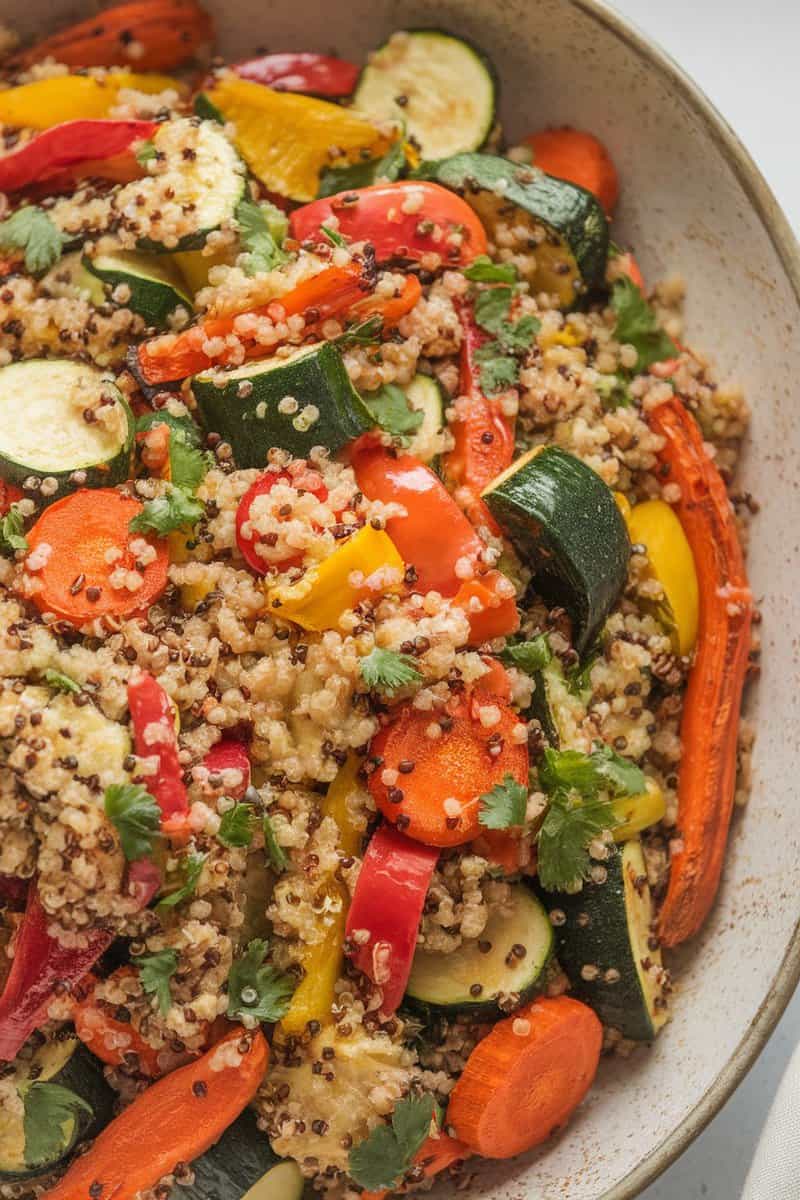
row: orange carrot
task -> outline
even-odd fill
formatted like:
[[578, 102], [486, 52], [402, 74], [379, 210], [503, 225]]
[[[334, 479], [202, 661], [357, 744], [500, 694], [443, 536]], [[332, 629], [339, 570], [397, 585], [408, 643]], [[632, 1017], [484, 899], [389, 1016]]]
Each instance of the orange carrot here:
[[239, 1026], [196, 1061], [180, 1068], [145, 1090], [105, 1128], [88, 1151], [74, 1162], [59, 1183], [47, 1193], [49, 1200], [131, 1200], [152, 1188], [180, 1162], [189, 1164], [213, 1145], [254, 1096], [264, 1076], [269, 1057], [269, 1047], [260, 1031], [248, 1032]]
[[681, 494], [674, 508], [691, 548], [698, 577], [700, 604], [697, 646], [684, 701], [681, 729], [682, 757], [679, 769], [678, 830], [672, 855], [668, 888], [658, 922], [662, 944], [671, 948], [697, 933], [713, 904], [721, 873], [733, 803], [736, 776], [737, 736], [742, 692], [748, 665], [753, 604], [731, 504], [718, 469], [706, 452], [700, 427], [675, 396], [650, 413], [650, 427], [666, 440], [659, 459], [668, 471], [663, 481], [677, 484]]
[[[145, 1041], [129, 1020], [122, 1021], [113, 1016], [113, 1005], [99, 1000], [93, 990], [78, 1003], [72, 1012], [76, 1035], [100, 1060], [110, 1065], [117, 1066], [130, 1062], [130, 1055], [135, 1054], [138, 1060], [138, 1071], [151, 1078], [158, 1078], [164, 1071], [158, 1061], [159, 1051]], [[133, 967], [122, 967], [114, 973], [113, 978], [118, 979], [136, 974]]]
[[485, 858], [491, 865], [498, 868], [506, 875], [515, 875], [528, 866], [533, 858], [529, 840], [514, 836], [511, 830], [502, 830], [484, 829], [473, 843], [474, 852]]
[[[516, 714], [501, 698], [480, 693], [461, 700], [448, 712], [437, 715], [416, 709], [410, 704], [402, 705], [393, 720], [372, 739], [369, 756], [381, 758], [381, 764], [369, 777], [370, 791], [383, 816], [412, 838], [432, 846], [453, 846], [470, 841], [480, 833], [480, 798], [508, 775], [528, 786], [528, 742], [518, 743], [513, 735], [520, 723]], [[495, 723], [484, 725], [481, 719], [482, 710], [494, 709]], [[397, 773], [396, 784], [386, 784], [383, 777], [387, 769]], [[412, 771], [399, 772], [399, 763], [413, 763]], [[440, 729], [440, 736], [431, 737], [428, 731], [432, 724]]]
[[506, 703], [510, 703], [512, 696], [512, 687], [511, 680], [506, 669], [498, 659], [484, 654], [482, 660], [484, 665], [487, 669], [486, 673], [479, 678], [475, 685], [475, 691], [498, 697]]
[[602, 1026], [592, 1009], [565, 995], [536, 999], [496, 1025], [472, 1052], [450, 1098], [447, 1119], [458, 1137], [474, 1152], [489, 1158], [510, 1158], [545, 1141], [553, 1131], [564, 1124], [583, 1099], [594, 1078], [602, 1046]]
[[[422, 291], [416, 276], [408, 276], [401, 296], [385, 300], [374, 296], [364, 296], [371, 286], [354, 263], [345, 267], [332, 267], [305, 281], [279, 299], [244, 313], [208, 319], [179, 334], [165, 334], [150, 340], [139, 347], [137, 358], [138, 371], [145, 383], [151, 385], [186, 377], [215, 365], [224, 365], [235, 361], [243, 346], [246, 359], [264, 357], [277, 348], [278, 342], [269, 348], [256, 340], [252, 325], [261, 317], [280, 322], [291, 316], [305, 314], [307, 322], [305, 332], [311, 333], [329, 318], [345, 313], [357, 321], [374, 314], [383, 316], [385, 325], [393, 324], [416, 304]], [[220, 344], [219, 348], [208, 348], [212, 339]]]
[[621, 270], [640, 290], [644, 294], [646, 290], [645, 283], [641, 270], [635, 257], [632, 252], [628, 251], [617, 256], [616, 263]]
[[598, 139], [589, 133], [568, 127], [554, 129], [547, 129], [531, 135], [523, 140], [532, 148], [534, 155], [534, 165], [550, 175], [575, 183], [595, 195], [609, 217], [617, 202], [619, 189], [616, 169], [606, 149]]
[[470, 626], [470, 645], [481, 645], [498, 637], [507, 636], [519, 628], [519, 614], [513, 589], [509, 596], [509, 582], [507, 576], [496, 570], [490, 570], [485, 575], [463, 582], [453, 599], [453, 604], [466, 612]]
[[[143, 510], [140, 502], [113, 489], [80, 489], [46, 508], [27, 536], [30, 556], [42, 546], [43, 564], [31, 573], [40, 585], [32, 598], [42, 612], [51, 612], [70, 623], [79, 625], [101, 616], [127, 616], [144, 610], [160, 596], [167, 584], [168, 548], [164, 539], [153, 540], [129, 531], [129, 522]], [[112, 587], [110, 577], [116, 569], [136, 570], [137, 560], [130, 543], [144, 538], [153, 547], [157, 556], [138, 571], [143, 581], [136, 591]], [[122, 555], [110, 563], [107, 556], [113, 549]]]
[[49, 56], [71, 67], [124, 66], [140, 71], [169, 69], [192, 57], [201, 46], [210, 44], [213, 39], [213, 27], [210, 16], [193, 0], [133, 0], [129, 3], [102, 11], [43, 40], [8, 61], [13, 70], [26, 68]]
[[[454, 1138], [442, 1133], [437, 1137], [428, 1137], [414, 1156], [413, 1165], [421, 1167], [426, 1178], [430, 1178], [451, 1166], [469, 1157], [471, 1152], [468, 1147]], [[387, 1189], [375, 1191], [364, 1190], [361, 1194], [361, 1200], [382, 1200], [392, 1193]], [[407, 1189], [403, 1186], [394, 1189], [395, 1192], [403, 1192]]]

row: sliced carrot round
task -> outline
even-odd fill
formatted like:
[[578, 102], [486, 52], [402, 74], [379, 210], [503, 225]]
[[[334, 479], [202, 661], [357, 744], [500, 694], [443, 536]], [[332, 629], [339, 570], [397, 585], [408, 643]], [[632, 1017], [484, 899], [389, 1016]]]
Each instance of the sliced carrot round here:
[[[129, 531], [129, 522], [143, 510], [140, 502], [113, 489], [81, 489], [47, 507], [28, 535], [28, 571], [41, 584], [32, 597], [39, 609], [77, 625], [108, 615], [123, 617], [145, 610], [163, 591], [167, 583], [168, 551], [166, 542]], [[134, 590], [110, 585], [112, 573], [121, 569], [139, 574], [143, 582]], [[153, 561], [138, 560], [130, 545], [143, 539], [156, 551]]]
[[510, 1158], [539, 1144], [565, 1123], [585, 1096], [595, 1076], [602, 1045], [602, 1025], [593, 1011], [583, 1004], [566, 996], [536, 999], [496, 1025], [474, 1049], [450, 1097], [447, 1118], [458, 1139], [476, 1153], [489, 1158]]
[[384, 816], [409, 836], [431, 846], [453, 846], [468, 842], [479, 834], [480, 797], [510, 774], [516, 781], [527, 786], [529, 764], [527, 744], [515, 742], [513, 735], [520, 719], [502, 699], [482, 693], [460, 701], [454, 710], [445, 714], [422, 711], [404, 704], [393, 721], [373, 738], [369, 754], [379, 762], [369, 779], [370, 792]]
[[524, 141], [532, 148], [534, 155], [534, 165], [550, 175], [577, 184], [593, 194], [602, 206], [607, 215], [611, 214], [617, 202], [619, 189], [617, 171], [607, 151], [601, 142], [590, 133], [568, 127], [547, 129], [529, 136]]

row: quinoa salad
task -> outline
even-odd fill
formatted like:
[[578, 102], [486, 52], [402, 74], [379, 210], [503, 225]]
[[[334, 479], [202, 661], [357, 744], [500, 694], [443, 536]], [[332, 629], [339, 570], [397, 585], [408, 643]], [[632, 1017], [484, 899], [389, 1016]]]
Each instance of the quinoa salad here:
[[469, 1182], [480, 1158], [514, 1158], [565, 1126], [592, 1084], [603, 1054], [629, 1055], [681, 1016], [680, 980], [670, 977], [670, 951], [697, 934], [715, 902], [733, 808], [746, 800], [752, 732], [739, 713], [745, 679], [758, 669], [757, 621], [743, 560], [747, 517], [757, 506], [734, 482], [748, 405], [683, 335], [681, 280], [648, 281], [611, 223], [620, 185], [611, 156], [589, 131], [544, 128], [511, 145], [497, 119], [498, 73], [479, 48], [444, 30], [397, 32], [359, 64], [312, 52], [268, 53], [230, 65], [215, 57], [211, 18], [192, 0], [133, 0], [28, 45], [0, 26], [0, 1197], [4, 1200], [297, 1200], [316, 1191], [351, 1200]]

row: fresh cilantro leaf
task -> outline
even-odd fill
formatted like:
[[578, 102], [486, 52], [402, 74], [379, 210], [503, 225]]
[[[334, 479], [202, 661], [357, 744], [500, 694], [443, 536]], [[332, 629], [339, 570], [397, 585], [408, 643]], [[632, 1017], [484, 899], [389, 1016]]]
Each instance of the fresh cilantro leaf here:
[[192, 896], [195, 891], [208, 855], [191, 851], [181, 860], [180, 870], [183, 881], [178, 887], [161, 897], [156, 907], [160, 909], [175, 907]]
[[227, 1014], [232, 1019], [249, 1016], [264, 1022], [276, 1022], [282, 1019], [288, 1010], [295, 987], [294, 980], [273, 966], [264, 963], [267, 945], [263, 939], [254, 939], [249, 943], [245, 953], [233, 962], [228, 981], [229, 1000]]
[[330, 227], [323, 224], [320, 226], [320, 230], [334, 247], [345, 247], [347, 243], [344, 237], [335, 230]]
[[509, 286], [499, 286], [480, 291], [475, 299], [474, 310], [475, 321], [481, 328], [496, 335], [508, 320], [513, 294], [513, 288]]
[[653, 363], [676, 356], [679, 351], [673, 340], [659, 327], [656, 316], [639, 289], [626, 275], [614, 281], [611, 294], [611, 305], [617, 316], [615, 336], [619, 343], [632, 345], [637, 351], [636, 371], [645, 372]]
[[44, 673], [44, 679], [48, 686], [60, 691], [72, 693], [80, 693], [82, 689], [80, 684], [79, 684], [68, 676], [56, 670], [48, 668]]
[[133, 965], [138, 968], [141, 985], [145, 993], [156, 995], [162, 1016], [168, 1012], [172, 1004], [169, 981], [177, 969], [178, 959], [177, 952], [171, 948], [147, 955], [143, 955], [132, 958]]
[[173, 486], [182, 489], [187, 492], [194, 493], [210, 467], [210, 460], [209, 455], [180, 438], [176, 438], [171, 435], [169, 448], [170, 462], [170, 480]]
[[141, 512], [131, 519], [129, 526], [130, 531], [136, 533], [155, 533], [161, 535], [182, 527], [194, 525], [204, 513], [204, 506], [181, 488], [170, 486], [166, 493], [151, 500], [146, 501]]
[[26, 1165], [32, 1167], [51, 1162], [59, 1157], [67, 1148], [64, 1129], [65, 1123], [77, 1117], [80, 1110], [92, 1114], [92, 1108], [83, 1098], [65, 1087], [54, 1083], [37, 1081], [26, 1087], [23, 1096], [24, 1113], [23, 1118], [23, 1129], [25, 1142], [24, 1155]]
[[486, 255], [478, 255], [470, 265], [463, 270], [463, 275], [472, 282], [499, 283], [514, 284], [517, 278], [517, 269], [512, 263], [495, 263]]
[[582, 663], [578, 663], [564, 671], [565, 682], [570, 693], [578, 697], [589, 690], [591, 686], [591, 672], [597, 660], [598, 653], [591, 653]]
[[201, 92], [194, 97], [193, 107], [195, 115], [204, 120], [211, 120], [223, 126], [226, 122], [225, 117], [219, 109], [213, 104], [205, 93]]
[[541, 327], [541, 322], [531, 314], [525, 314], [514, 324], [507, 323], [502, 325], [498, 331], [498, 338], [502, 344], [508, 351], [521, 354], [530, 349], [534, 339]]
[[592, 839], [607, 829], [612, 829], [617, 822], [610, 800], [581, 800], [560, 790], [551, 797], [548, 809], [538, 835], [538, 874], [541, 885], [546, 890], [564, 890], [573, 888], [588, 875], [590, 864], [588, 846]]
[[165, 410], [144, 412], [137, 420], [135, 428], [137, 433], [146, 432], [160, 424], [166, 424], [170, 431], [170, 445], [179, 442], [193, 448], [200, 448], [202, 441], [202, 432], [194, 420], [188, 416], [176, 416]]
[[375, 647], [370, 653], [360, 659], [359, 664], [362, 677], [369, 688], [387, 691], [391, 691], [421, 681], [422, 677], [415, 664], [414, 659], [407, 655], [381, 648]]
[[266, 853], [274, 870], [278, 873], [283, 872], [288, 865], [288, 858], [283, 848], [277, 841], [273, 826], [269, 816], [264, 814], [263, 821], [263, 831]]
[[490, 341], [478, 348], [474, 355], [474, 360], [479, 367], [480, 385], [483, 392], [490, 394], [505, 390], [516, 385], [519, 375], [518, 365], [514, 357], [507, 355], [499, 341]]
[[380, 342], [383, 326], [383, 317], [378, 314], [374, 314], [361, 322], [353, 324], [350, 328], [330, 340], [332, 344], [337, 345], [343, 348], [348, 346], [357, 344], [366, 345]]
[[350, 1151], [348, 1167], [351, 1177], [364, 1188], [377, 1190], [394, 1187], [412, 1164], [414, 1157], [429, 1135], [432, 1121], [439, 1123], [440, 1114], [433, 1097], [427, 1093], [419, 1098], [411, 1096], [397, 1102], [392, 1115], [392, 1126], [380, 1125], [373, 1129], [368, 1136]]
[[125, 858], [130, 861], [149, 856], [156, 838], [160, 836], [161, 811], [154, 797], [139, 784], [127, 783], [111, 785], [105, 789], [104, 807], [106, 817], [116, 828]]
[[353, 191], [373, 184], [380, 179], [394, 181], [399, 178], [406, 166], [404, 147], [405, 139], [405, 131], [389, 147], [382, 157], [358, 162], [340, 167], [328, 167], [321, 171], [318, 198], [326, 198], [341, 192]]
[[362, 398], [374, 420], [380, 427], [395, 436], [400, 437], [415, 432], [423, 422], [423, 413], [411, 408], [405, 393], [401, 388], [393, 384], [385, 384], [375, 392], [363, 394]]
[[28, 549], [28, 544], [23, 532], [24, 524], [24, 519], [17, 505], [12, 503], [7, 512], [0, 519], [0, 552], [8, 554], [18, 551], [24, 551]]
[[47, 213], [41, 208], [34, 206], [26, 206], [16, 211], [12, 216], [0, 223], [0, 247], [12, 249], [19, 249], [24, 251], [26, 269], [32, 273], [47, 271], [60, 259], [64, 243], [66, 239]]
[[610, 791], [613, 796], [620, 797], [638, 795], [646, 790], [646, 779], [644, 773], [634, 762], [619, 755], [608, 745], [604, 744], [593, 751], [590, 757], [603, 787]]
[[552, 658], [552, 652], [548, 641], [545, 635], [541, 634], [529, 641], [517, 643], [506, 647], [499, 655], [501, 661], [507, 665], [511, 665], [528, 674], [532, 674], [546, 667]]
[[260, 272], [268, 272], [288, 261], [289, 257], [282, 249], [271, 230], [267, 214], [258, 203], [248, 200], [241, 200], [237, 206], [235, 213], [241, 244], [246, 253], [245, 266], [246, 273], [251, 276]]
[[606, 745], [602, 745], [588, 755], [576, 750], [557, 751], [551, 748], [546, 749], [539, 771], [540, 783], [551, 796], [559, 792], [574, 791], [586, 799], [594, 798], [598, 792], [607, 790], [614, 796], [638, 795], [645, 790], [645, 776], [639, 767], [630, 760], [623, 758]]
[[254, 812], [251, 804], [238, 802], [223, 814], [217, 836], [220, 841], [227, 846], [240, 848], [249, 846], [253, 838], [252, 823]]
[[138, 163], [144, 166], [149, 162], [155, 160], [158, 156], [158, 152], [153, 141], [149, 139], [141, 142], [135, 152], [135, 156]]
[[625, 380], [616, 375], [602, 375], [596, 382], [595, 389], [601, 400], [604, 411], [614, 411], [619, 408], [633, 407], [633, 400]]
[[479, 823], [487, 829], [504, 829], [514, 826], [524, 826], [528, 794], [528, 789], [513, 778], [512, 774], [506, 774], [501, 782], [495, 785], [491, 790], [480, 797]]

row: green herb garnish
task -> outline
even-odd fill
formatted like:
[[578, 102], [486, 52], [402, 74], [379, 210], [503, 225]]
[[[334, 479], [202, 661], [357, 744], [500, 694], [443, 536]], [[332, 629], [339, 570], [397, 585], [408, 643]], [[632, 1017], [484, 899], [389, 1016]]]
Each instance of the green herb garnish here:
[[253, 834], [252, 825], [254, 813], [252, 805], [238, 801], [234, 806], [223, 814], [217, 836], [222, 843], [230, 847], [242, 848], [251, 845]]
[[479, 823], [487, 829], [506, 829], [510, 827], [524, 825], [527, 805], [528, 789], [517, 781], [511, 774], [506, 774], [501, 782], [495, 785], [491, 790], [480, 797]]
[[12, 503], [8, 510], [0, 519], [0, 552], [7, 554], [28, 550], [27, 540], [23, 532], [24, 524], [24, 519], [17, 505]]
[[430, 1134], [432, 1122], [440, 1123], [440, 1112], [433, 1097], [427, 1093], [420, 1098], [408, 1097], [397, 1102], [392, 1114], [391, 1125], [383, 1124], [373, 1129], [368, 1136], [350, 1151], [348, 1169], [352, 1178], [363, 1187], [370, 1190], [390, 1189], [399, 1183], [403, 1175], [412, 1164], [415, 1155]]
[[59, 691], [70, 693], [80, 693], [82, 689], [80, 684], [66, 675], [56, 670], [48, 668], [44, 673], [44, 678], [47, 685]]
[[262, 939], [253, 939], [248, 945], [245, 953], [233, 962], [228, 981], [229, 1000], [227, 1014], [232, 1019], [248, 1016], [264, 1022], [277, 1022], [286, 1016], [296, 984], [293, 979], [273, 966], [264, 963], [268, 944]]
[[171, 948], [150, 954], [133, 957], [131, 962], [138, 969], [141, 985], [145, 993], [156, 995], [162, 1016], [168, 1012], [172, 1004], [172, 1000], [169, 984], [170, 979], [177, 969], [178, 959], [177, 952]]
[[93, 1109], [83, 1098], [67, 1088], [54, 1083], [37, 1081], [25, 1086], [22, 1090], [24, 1110], [23, 1118], [24, 1146], [24, 1157], [26, 1166], [33, 1167], [52, 1162], [66, 1150], [69, 1139], [65, 1138], [65, 1126], [69, 1121], [72, 1129], [81, 1111], [93, 1115]]
[[359, 664], [361, 675], [368, 687], [384, 691], [392, 691], [421, 681], [422, 677], [412, 657], [389, 650], [376, 647], [367, 655], [361, 658]]
[[207, 858], [207, 854], [191, 851], [180, 861], [180, 880], [175, 888], [159, 898], [157, 908], [162, 909], [174, 907], [188, 899], [194, 894]]
[[401, 388], [393, 384], [385, 384], [375, 392], [362, 394], [362, 398], [377, 425], [394, 436], [400, 438], [407, 443], [407, 435], [414, 433], [423, 422], [423, 413], [410, 407], [406, 394]]
[[640, 289], [625, 275], [614, 281], [611, 293], [611, 305], [617, 316], [615, 336], [619, 344], [631, 344], [637, 351], [636, 372], [644, 372], [654, 363], [677, 356], [679, 352], [674, 342], [659, 325], [655, 313], [645, 299]]
[[249, 200], [241, 200], [236, 208], [235, 216], [239, 231], [240, 242], [245, 252], [245, 273], [251, 275], [268, 272], [288, 261], [289, 257], [283, 250], [280, 243], [285, 235], [287, 225], [284, 218], [283, 233], [279, 235], [280, 223], [276, 221], [272, 213], [280, 213], [271, 203], [268, 208]]
[[66, 238], [44, 210], [36, 206], [25, 206], [0, 223], [0, 248], [23, 250], [26, 269], [33, 274], [49, 270], [60, 259]]
[[138, 783], [112, 784], [105, 791], [104, 803], [105, 815], [117, 830], [124, 855], [128, 862], [151, 855], [154, 842], [160, 835], [161, 810], [155, 798]]
[[517, 668], [527, 674], [531, 675], [547, 666], [552, 658], [552, 652], [546, 636], [541, 633], [529, 641], [521, 642], [507, 646], [498, 656], [503, 663]]
[[130, 532], [153, 533], [163, 535], [181, 527], [194, 525], [204, 515], [204, 505], [182, 489], [170, 485], [164, 494], [145, 502], [141, 511], [129, 523]]

